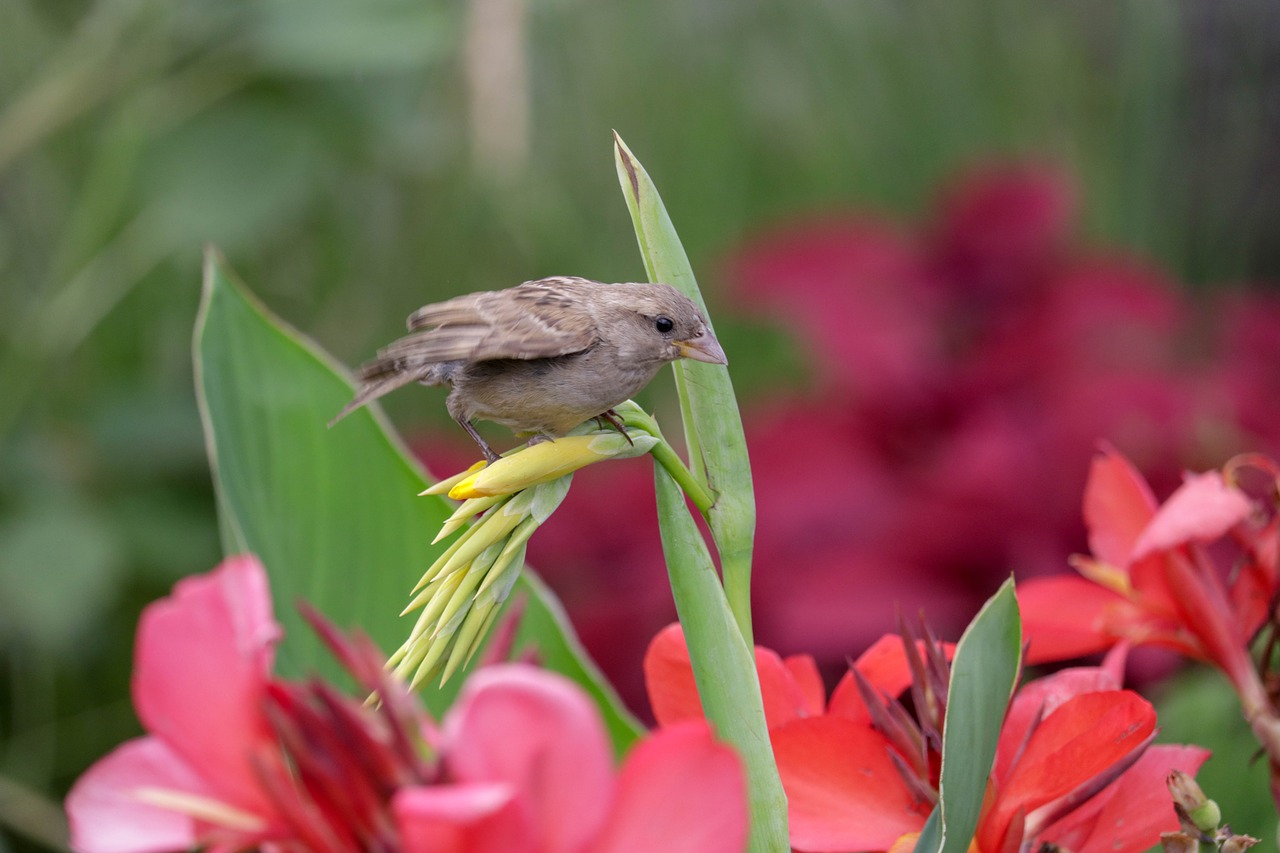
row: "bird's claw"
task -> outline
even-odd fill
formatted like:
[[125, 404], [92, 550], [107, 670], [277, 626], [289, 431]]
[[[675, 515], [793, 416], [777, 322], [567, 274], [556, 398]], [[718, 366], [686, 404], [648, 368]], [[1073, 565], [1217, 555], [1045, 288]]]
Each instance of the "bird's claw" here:
[[626, 438], [629, 444], [634, 446], [634, 442], [627, 431], [624, 423], [613, 409], [609, 409], [595, 418], [601, 425], [602, 429], [606, 422], [611, 425]]

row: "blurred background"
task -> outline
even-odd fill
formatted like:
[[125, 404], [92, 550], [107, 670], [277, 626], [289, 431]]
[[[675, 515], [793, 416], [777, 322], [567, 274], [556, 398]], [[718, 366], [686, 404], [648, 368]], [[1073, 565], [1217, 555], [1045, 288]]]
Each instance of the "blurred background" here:
[[[133, 629], [141, 605], [220, 557], [213, 501], [192, 386], [190, 351], [202, 244], [212, 241], [273, 310], [352, 365], [401, 332], [405, 315], [424, 302], [558, 273], [630, 281], [644, 275], [614, 171], [611, 130], [617, 128], [657, 182], [705, 290], [741, 396], [759, 496], [758, 641], [786, 653], [812, 651], [832, 676], [896, 618], [923, 607], [938, 632], [953, 638], [1003, 576], [1057, 572], [1084, 543], [1078, 508], [1091, 449], [1104, 438], [1131, 456], [1165, 495], [1184, 467], [1212, 468], [1242, 449], [1280, 450], [1280, 4], [1263, 1], [860, 0], [592, 3], [581, 0], [0, 0], [0, 851], [59, 849], [60, 796], [89, 763], [138, 730], [127, 696]], [[596, 657], [638, 713], [646, 715], [639, 665], [648, 637], [674, 617], [658, 548], [648, 467], [640, 460], [587, 471], [531, 550]], [[1232, 698], [1215, 676], [1191, 671], [1164, 691], [1164, 733], [1218, 749], [1201, 777], [1236, 830], [1273, 838], [1275, 819]], [[408, 391], [386, 400], [389, 413], [436, 474], [468, 462], [475, 450], [446, 418], [439, 391]], [[660, 380], [643, 401], [669, 416], [670, 380]]]

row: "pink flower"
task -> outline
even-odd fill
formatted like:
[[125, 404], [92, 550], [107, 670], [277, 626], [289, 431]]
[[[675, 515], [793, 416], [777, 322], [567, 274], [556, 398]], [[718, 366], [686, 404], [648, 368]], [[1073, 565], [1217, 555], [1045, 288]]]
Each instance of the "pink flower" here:
[[611, 750], [596, 708], [577, 686], [561, 677], [523, 664], [488, 667], [472, 676], [443, 724], [442, 744], [444, 783], [403, 789], [395, 796], [394, 809], [406, 850], [421, 853], [536, 853], [623, 853], [646, 850], [740, 853], [746, 842], [747, 822], [745, 782], [741, 765], [732, 750], [714, 741], [705, 723], [699, 721], [662, 730], [638, 744], [615, 776]]
[[181, 580], [170, 597], [150, 604], [142, 614], [137, 635], [132, 689], [136, 711], [148, 735], [125, 743], [84, 773], [67, 798], [73, 848], [84, 853], [122, 853], [189, 849], [196, 846], [231, 849], [259, 844], [285, 835], [283, 817], [259, 783], [259, 766], [278, 762], [273, 733], [262, 710], [279, 629], [272, 616], [266, 576], [255, 557], [231, 557], [210, 574]]
[[618, 853], [635, 850], [741, 851], [748, 827], [744, 774], [735, 752], [714, 740], [703, 721], [655, 734], [636, 746], [618, 775], [598, 711], [584, 692], [569, 680], [526, 665], [493, 666], [470, 678], [441, 732], [385, 669], [382, 656], [365, 637], [346, 638], [309, 610], [304, 614], [357, 683], [362, 696], [378, 695], [376, 706], [345, 696], [319, 680], [296, 684], [271, 677], [272, 646], [279, 638], [264, 570], [254, 557], [230, 558], [209, 574], [180, 581], [172, 595], [147, 607], [140, 622], [135, 658], [134, 701], [148, 735], [123, 745], [85, 772], [66, 799], [74, 849], [80, 853], [155, 853], [200, 848], [223, 851], [258, 848], [299, 853], [342, 853], [355, 850], [414, 853], [536, 851], [550, 853]]

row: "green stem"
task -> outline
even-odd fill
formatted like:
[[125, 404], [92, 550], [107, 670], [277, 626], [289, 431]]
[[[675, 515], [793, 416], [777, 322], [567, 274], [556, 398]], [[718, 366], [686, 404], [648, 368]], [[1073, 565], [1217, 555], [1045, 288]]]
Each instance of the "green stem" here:
[[754, 646], [750, 585], [752, 561], [752, 553], [749, 545], [745, 551], [738, 550], [730, 551], [723, 547], [719, 548], [724, 590], [730, 608], [747, 645]]
[[702, 481], [684, 462], [669, 443], [665, 439], [655, 418], [632, 401], [628, 400], [613, 409], [622, 419], [625, 426], [644, 432], [658, 439], [658, 443], [649, 451], [655, 460], [668, 472], [704, 516], [708, 517], [717, 497], [704, 486]]
[[667, 471], [705, 517], [715, 502], [714, 496], [704, 488], [670, 445], [665, 441], [660, 441], [650, 452], [656, 461]]

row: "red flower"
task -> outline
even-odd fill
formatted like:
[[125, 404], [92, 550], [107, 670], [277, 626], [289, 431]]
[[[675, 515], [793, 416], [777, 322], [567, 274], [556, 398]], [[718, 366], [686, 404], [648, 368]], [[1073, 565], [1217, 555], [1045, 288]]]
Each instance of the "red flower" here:
[[[1129, 853], [1150, 847], [1162, 832], [1179, 826], [1166, 793], [1165, 778], [1172, 767], [1194, 772], [1209, 754], [1199, 748], [1171, 746], [1148, 747], [1155, 730], [1155, 710], [1137, 694], [1119, 689], [1120, 656], [1114, 656], [1104, 667], [1067, 670], [1022, 687], [1007, 714], [975, 844], [981, 853], [1004, 853], [1032, 841], [1056, 843], [1079, 853]], [[936, 801], [937, 763], [926, 734], [902, 724], [903, 716], [878, 699], [870, 709], [863, 695], [894, 696], [912, 682], [904, 644], [898, 636], [887, 636], [854, 664], [865, 685], [858, 690], [852, 673], [834, 692], [824, 713], [817, 713], [809, 690], [803, 687], [810, 664], [798, 658], [781, 659], [764, 648], [756, 653], [772, 743], [788, 801], [792, 845], [806, 851], [884, 850], [920, 831]], [[656, 716], [684, 719], [693, 713], [692, 678], [685, 670], [682, 634], [673, 626], [656, 637], [645, 665]]]
[[[1084, 499], [1084, 513], [1092, 556], [1074, 558], [1073, 565], [1083, 577], [1058, 577], [1029, 580], [1018, 587], [1034, 662], [1059, 659], [1106, 649], [1119, 640], [1159, 645], [1214, 664], [1225, 672], [1239, 690], [1255, 690], [1256, 675], [1247, 649], [1252, 636], [1267, 616], [1268, 603], [1277, 590], [1276, 521], [1260, 526], [1252, 522], [1257, 508], [1248, 495], [1218, 471], [1192, 475], [1160, 506], [1137, 470], [1120, 453], [1105, 447], [1094, 459]], [[1243, 565], [1229, 585], [1209, 546], [1231, 546]]]

